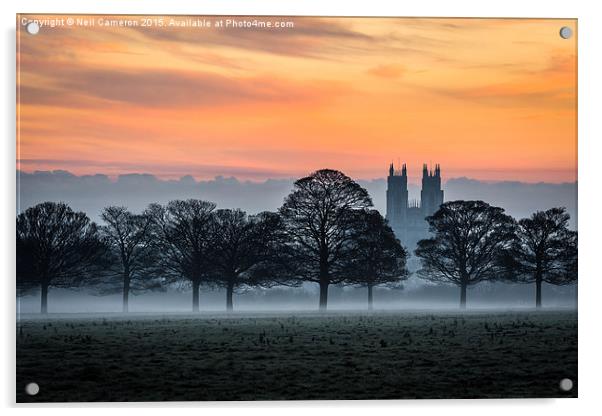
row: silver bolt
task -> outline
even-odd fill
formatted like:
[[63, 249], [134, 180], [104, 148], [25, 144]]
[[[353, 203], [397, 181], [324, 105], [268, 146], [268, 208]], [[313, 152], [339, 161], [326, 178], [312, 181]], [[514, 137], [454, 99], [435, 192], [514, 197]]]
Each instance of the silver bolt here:
[[561, 28], [559, 33], [560, 33], [561, 38], [565, 39], [569, 39], [572, 35], [573, 32], [571, 28], [566, 26]]
[[31, 22], [29, 22], [26, 26], [26, 30], [29, 34], [34, 35], [35, 35], [39, 32], [40, 28], [39, 24], [37, 22], [33, 21]]
[[38, 384], [34, 382], [33, 382], [26, 385], [25, 390], [26, 393], [31, 396], [34, 396], [38, 394], [40, 389]]
[[568, 378], [565, 378], [561, 380], [559, 384], [560, 389], [566, 392], [572, 390], [573, 386], [573, 382], [572, 380]]

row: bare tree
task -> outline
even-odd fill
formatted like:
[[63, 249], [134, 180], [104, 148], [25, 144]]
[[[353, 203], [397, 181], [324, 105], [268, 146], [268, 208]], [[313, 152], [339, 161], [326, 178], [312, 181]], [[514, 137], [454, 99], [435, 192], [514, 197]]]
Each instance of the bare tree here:
[[236, 289], [245, 286], [252, 286], [264, 284], [271, 281], [266, 274], [259, 272], [267, 267], [277, 267], [274, 260], [278, 254], [273, 251], [278, 250], [275, 245], [281, 237], [281, 222], [275, 213], [265, 213], [249, 217], [244, 211], [237, 209], [223, 209], [215, 211], [211, 237], [210, 261], [213, 281], [226, 289], [226, 306], [228, 311], [233, 310], [233, 294]]
[[501, 272], [498, 260], [500, 252], [509, 247], [514, 235], [515, 221], [499, 207], [493, 207], [482, 201], [451, 201], [443, 204], [435, 214], [427, 218], [433, 237], [419, 241], [415, 253], [420, 259], [422, 267], [417, 274], [424, 279], [436, 282], [446, 282], [461, 286], [460, 307], [465, 309], [467, 287], [483, 281], [498, 278]]
[[48, 313], [48, 292], [50, 287], [63, 288], [72, 288], [82, 285], [94, 271], [98, 260], [104, 253], [106, 248], [99, 236], [97, 227], [84, 212], [75, 212], [64, 203], [44, 202], [28, 209], [16, 217], [17, 286], [20, 294], [40, 288], [41, 296], [41, 314]]
[[147, 214], [135, 215], [123, 207], [112, 206], [104, 209], [101, 216], [105, 224], [100, 229], [101, 234], [109, 245], [112, 255], [112, 259], [109, 269], [100, 282], [102, 293], [122, 292], [122, 312], [129, 312], [129, 296], [131, 292], [135, 294], [147, 290], [156, 290], [162, 288], [161, 281], [152, 271], [152, 266], [158, 255], [153, 239], [152, 230], [152, 216]]
[[215, 204], [207, 201], [191, 199], [170, 201], [165, 207], [155, 203], [149, 206], [148, 213], [152, 218], [153, 237], [161, 253], [158, 265], [163, 276], [171, 280], [190, 283], [192, 287], [192, 312], [199, 312], [199, 288], [208, 275], [209, 261], [208, 257], [210, 242], [210, 234]]
[[276, 286], [286, 286], [293, 287], [298, 286], [303, 282], [295, 278], [295, 273], [297, 270], [294, 248], [289, 242], [288, 236], [284, 222], [279, 213], [265, 211], [253, 217], [255, 222], [256, 231], [258, 240], [262, 242], [259, 246], [260, 248], [260, 261], [255, 264], [249, 271], [248, 281], [250, 286], [268, 288]]
[[546, 211], [535, 212], [530, 218], [521, 219], [518, 223], [515, 240], [510, 248], [504, 252], [502, 259], [506, 279], [514, 282], [535, 284], [536, 292], [536, 308], [540, 308], [542, 304], [542, 286], [544, 282], [554, 285], [565, 285], [575, 283], [577, 279], [577, 232], [569, 230], [568, 226], [570, 217], [564, 208], [553, 208]]
[[394, 233], [380, 213], [375, 210], [365, 210], [354, 213], [353, 239], [351, 243], [350, 256], [346, 262], [344, 271], [346, 282], [368, 288], [368, 309], [373, 310], [373, 290], [376, 286], [383, 285], [394, 287], [399, 287], [400, 283], [408, 278], [409, 274], [406, 267], [407, 253], [396, 238]]
[[279, 211], [283, 219], [294, 256], [294, 277], [299, 280], [319, 283], [320, 291], [319, 308], [324, 311], [327, 307], [328, 289], [330, 284], [341, 283], [345, 277], [339, 272], [342, 261], [348, 253], [352, 222], [351, 210], [370, 208], [372, 202], [367, 191], [340, 171], [325, 169], [316, 172], [295, 182], [293, 192], [287, 196], [283, 205]]

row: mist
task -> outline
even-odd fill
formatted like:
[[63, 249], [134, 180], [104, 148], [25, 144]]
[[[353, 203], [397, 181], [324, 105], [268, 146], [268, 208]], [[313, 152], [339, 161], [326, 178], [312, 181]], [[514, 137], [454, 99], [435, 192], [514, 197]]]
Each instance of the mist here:
[[[189, 175], [176, 180], [163, 180], [149, 174], [132, 174], [120, 175], [114, 180], [103, 174], [78, 176], [63, 170], [54, 171], [17, 172], [17, 208], [18, 212], [45, 201], [65, 202], [76, 210], [85, 211], [93, 220], [98, 221], [101, 210], [108, 205], [125, 206], [133, 212], [140, 212], [153, 202], [165, 203], [170, 200], [196, 198], [215, 202], [219, 208], [239, 208], [253, 214], [263, 211], [276, 211], [281, 205], [286, 195], [292, 190], [294, 179], [270, 179], [261, 182], [247, 181], [231, 177], [218, 176], [212, 179], [198, 181]], [[564, 206], [571, 217], [571, 227], [577, 228], [577, 183], [530, 183], [511, 181], [491, 182], [465, 178], [451, 178], [444, 182], [445, 201], [456, 200], [482, 200], [492, 205], [504, 207], [508, 214], [518, 219], [530, 216], [534, 211]], [[357, 180], [359, 184], [368, 190], [376, 209], [384, 215], [386, 211], [386, 179], [380, 178], [371, 180]], [[420, 187], [416, 184], [409, 184], [409, 199], [419, 199]]]
[[[102, 174], [78, 176], [65, 171], [39, 171], [32, 173], [18, 172], [17, 209], [22, 212], [29, 207], [45, 201], [65, 202], [75, 210], [85, 211], [94, 221], [100, 221], [99, 214], [104, 207], [111, 205], [125, 206], [135, 212], [142, 212], [151, 202], [165, 203], [174, 199], [202, 199], [215, 202], [219, 208], [240, 208], [252, 214], [267, 210], [276, 211], [293, 188], [294, 179], [270, 179], [262, 182], [242, 181], [236, 178], [218, 176], [213, 179], [197, 181], [189, 175], [177, 180], [163, 180], [149, 174], [133, 174], [121, 175], [114, 179]], [[478, 199], [503, 208], [516, 219], [526, 217], [538, 210], [544, 210], [554, 207], [565, 207], [571, 216], [571, 228], [576, 228], [577, 183], [560, 183], [486, 182], [465, 178], [451, 178], [444, 183], [445, 201]], [[375, 288], [374, 305], [375, 309], [457, 309], [459, 292], [457, 286], [433, 285], [413, 276], [403, 284], [403, 290], [380, 287]], [[316, 310], [319, 289], [317, 285], [307, 283], [299, 287], [253, 288], [234, 294], [234, 311], [303, 310]], [[533, 306], [534, 287], [527, 285], [499, 283], [482, 283], [468, 289], [469, 308], [529, 308]], [[49, 294], [50, 311], [57, 313], [82, 312], [119, 312], [121, 307], [121, 295], [100, 296], [92, 292], [52, 288]], [[171, 288], [164, 292], [153, 292], [131, 297], [131, 312], [189, 312], [191, 305], [191, 290]], [[329, 310], [367, 309], [367, 289], [332, 285], [329, 292]], [[576, 286], [560, 287], [545, 284], [543, 290], [546, 307], [576, 307]], [[219, 312], [225, 310], [225, 291], [206, 287], [201, 289], [200, 310], [207, 312]], [[384, 215], [386, 211], [385, 193], [386, 183], [385, 179], [357, 180], [369, 193], [376, 209]], [[18, 298], [19, 313], [38, 313], [40, 307], [39, 292]], [[420, 187], [415, 184], [409, 184], [410, 199], [419, 199]], [[411, 272], [418, 269], [417, 258], [410, 257], [408, 265]]]
[[[403, 289], [393, 289], [381, 287], [375, 289], [374, 307], [378, 310], [457, 310], [459, 290], [456, 286], [425, 284], [415, 276], [404, 282]], [[236, 293], [234, 297], [234, 310], [239, 312], [288, 311], [317, 311], [318, 286], [309, 283], [297, 288], [277, 287], [266, 289], [255, 288]], [[533, 308], [534, 285], [491, 283], [485, 282], [469, 288], [468, 293], [469, 309], [514, 309]], [[87, 291], [56, 289], [52, 288], [49, 294], [49, 313], [121, 313], [121, 294], [99, 296]], [[130, 297], [130, 312], [139, 313], [190, 313], [191, 301], [191, 291], [184, 289], [171, 288], [164, 292], [152, 292]], [[360, 310], [367, 310], [367, 289], [332, 285], [329, 292], [329, 311]], [[577, 289], [576, 285], [566, 286], [556, 286], [544, 284], [543, 291], [546, 308], [577, 308]], [[201, 288], [200, 297], [200, 311], [207, 313], [220, 313], [225, 312], [226, 291], [209, 288]], [[39, 294], [33, 293], [16, 299], [19, 314], [39, 314]]]

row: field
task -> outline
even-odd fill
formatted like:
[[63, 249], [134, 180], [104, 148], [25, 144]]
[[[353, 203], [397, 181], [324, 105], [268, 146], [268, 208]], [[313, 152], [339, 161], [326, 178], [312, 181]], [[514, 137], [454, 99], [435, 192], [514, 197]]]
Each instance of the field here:
[[[106, 317], [69, 315], [24, 318], [17, 327], [17, 402], [107, 401], [369, 399], [577, 397], [577, 313], [572, 311], [520, 312], [412, 312], [263, 314], [247, 315], [115, 315]], [[26, 396], [23, 386], [32, 381], [41, 385], [38, 396]], [[571, 392], [559, 390], [559, 380], [570, 377], [576, 385]]]

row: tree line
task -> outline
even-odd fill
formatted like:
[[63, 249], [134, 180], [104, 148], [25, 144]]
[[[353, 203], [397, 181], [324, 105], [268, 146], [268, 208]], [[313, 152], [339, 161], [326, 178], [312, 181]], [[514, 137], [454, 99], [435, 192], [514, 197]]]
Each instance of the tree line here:
[[[374, 287], [381, 285], [399, 286], [410, 276], [406, 266], [409, 255], [380, 213], [374, 209], [368, 192], [340, 171], [324, 169], [298, 180], [278, 211], [250, 215], [239, 209], [219, 209], [211, 202], [194, 199], [170, 201], [166, 204], [151, 204], [140, 214], [131, 213], [126, 207], [110, 206], [101, 211], [101, 224], [93, 223], [86, 214], [74, 211], [64, 203], [45, 202], [29, 208], [17, 216], [16, 238], [18, 295], [38, 289], [41, 295], [41, 312], [46, 313], [49, 288], [93, 287], [101, 294], [121, 293], [124, 313], [128, 311], [130, 295], [152, 290], [162, 290], [173, 285], [192, 287], [192, 311], [199, 311], [199, 294], [201, 287], [226, 289], [226, 310], [233, 310], [233, 293], [244, 287], [296, 286], [308, 281], [319, 285], [319, 309], [327, 309], [329, 285], [340, 284], [368, 287], [368, 307], [372, 308]], [[577, 233], [568, 229], [569, 216], [564, 209], [558, 208], [536, 213], [530, 218], [516, 221], [498, 207], [493, 207], [481, 201], [451, 201], [443, 204], [433, 216], [427, 217], [432, 237], [420, 241], [415, 252], [422, 265], [417, 276], [431, 281], [452, 283], [460, 287], [462, 308], [466, 306], [466, 288], [482, 281], [500, 280], [536, 284], [536, 306], [541, 306], [541, 283], [570, 284], [577, 279]]]

